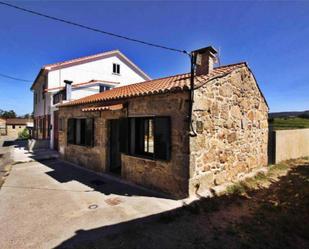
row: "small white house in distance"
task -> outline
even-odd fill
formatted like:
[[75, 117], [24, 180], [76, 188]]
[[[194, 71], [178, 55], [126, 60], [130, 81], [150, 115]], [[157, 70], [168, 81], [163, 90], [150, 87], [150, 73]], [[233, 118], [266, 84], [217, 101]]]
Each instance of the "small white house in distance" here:
[[98, 93], [116, 87], [150, 80], [150, 77], [118, 50], [114, 50], [106, 52], [43, 66], [40, 71], [31, 87], [33, 94], [34, 106], [33, 104], [34, 122], [33, 137], [36, 139], [50, 139], [50, 147], [58, 150], [58, 105], [64, 102], [75, 100], [80, 98]]

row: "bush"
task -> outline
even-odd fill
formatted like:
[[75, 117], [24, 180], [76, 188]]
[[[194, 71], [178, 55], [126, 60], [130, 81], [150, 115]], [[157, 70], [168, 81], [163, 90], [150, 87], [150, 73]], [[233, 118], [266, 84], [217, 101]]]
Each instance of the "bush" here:
[[20, 139], [29, 139], [30, 137], [29, 131], [26, 127], [22, 132], [19, 132], [18, 137]]
[[309, 119], [309, 113], [304, 113], [297, 116], [300, 118]]

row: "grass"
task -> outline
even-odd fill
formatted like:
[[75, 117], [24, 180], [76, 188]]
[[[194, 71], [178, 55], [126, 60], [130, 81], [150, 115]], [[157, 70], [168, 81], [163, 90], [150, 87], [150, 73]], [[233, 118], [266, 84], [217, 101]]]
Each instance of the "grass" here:
[[309, 119], [305, 118], [293, 117], [287, 117], [283, 118], [277, 118], [271, 119], [270, 118], [269, 123], [273, 128], [275, 130], [281, 130], [292, 129], [296, 129], [309, 128]]
[[[241, 248], [260, 249], [264, 248], [279, 249], [297, 248], [295, 249], [309, 248], [309, 157], [297, 160], [292, 160], [279, 164], [270, 166], [269, 172], [258, 174], [254, 177], [244, 180], [229, 187], [225, 194], [211, 198], [203, 198], [178, 209], [158, 215], [157, 219], [149, 221], [130, 221], [125, 224], [117, 224], [110, 227], [104, 227], [86, 231], [82, 236], [93, 236], [95, 232], [100, 235], [89, 243], [81, 243], [76, 236], [71, 239], [76, 243], [72, 248], [116, 248], [120, 249], [129, 248], [141, 248], [145, 249], [164, 248], [194, 248], [198, 249], [207, 248], [213, 249], [218, 248], [226, 248], [235, 249]], [[110, 234], [110, 230], [115, 231]]]

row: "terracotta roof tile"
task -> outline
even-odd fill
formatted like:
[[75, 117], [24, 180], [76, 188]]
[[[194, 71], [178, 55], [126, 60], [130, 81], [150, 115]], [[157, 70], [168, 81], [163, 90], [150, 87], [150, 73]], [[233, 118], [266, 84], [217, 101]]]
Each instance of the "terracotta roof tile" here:
[[6, 119], [6, 124], [9, 125], [25, 125], [29, 122], [33, 122], [33, 120], [32, 119], [20, 118], [8, 118], [10, 119]]
[[[162, 78], [146, 81], [139, 83], [114, 88], [110, 90], [96, 94], [63, 104], [60, 106], [68, 106], [84, 104], [93, 103], [104, 101], [115, 100], [125, 98], [129, 98], [139, 96], [149, 95], [156, 94], [185, 90], [190, 90], [190, 76], [189, 72], [184, 74], [181, 74]], [[225, 66], [217, 67], [210, 73], [206, 75], [195, 76], [196, 85], [205, 83], [209, 80], [213, 78], [218, 77], [222, 75], [230, 73], [234, 70], [241, 67], [246, 66], [246, 63], [242, 62], [241, 63], [233, 64]]]
[[113, 110], [111, 111], [119, 110], [123, 109], [123, 105], [121, 104], [117, 104], [115, 105], [103, 106], [99, 106], [84, 108], [81, 110], [84, 112], [98, 111]]

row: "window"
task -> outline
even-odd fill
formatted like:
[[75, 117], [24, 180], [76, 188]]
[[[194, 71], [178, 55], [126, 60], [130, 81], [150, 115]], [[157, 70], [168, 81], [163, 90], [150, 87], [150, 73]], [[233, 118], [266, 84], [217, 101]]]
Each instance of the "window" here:
[[38, 93], [34, 92], [34, 103], [37, 104], [37, 94]]
[[67, 140], [68, 144], [73, 144], [85, 146], [94, 146], [94, 119], [90, 118], [85, 118], [81, 119], [68, 119], [68, 123]]
[[43, 131], [43, 118], [40, 118], [40, 123], [39, 127], [41, 134]]
[[111, 87], [109, 86], [104, 85], [100, 85], [100, 90], [99, 88], [100, 92], [103, 92], [111, 89]]
[[133, 134], [135, 134], [135, 146], [136, 150], [135, 150], [137, 154], [142, 154], [146, 155], [153, 156], [154, 150], [154, 136], [153, 131], [154, 133], [153, 127], [154, 119], [152, 118], [135, 118], [135, 122], [134, 123], [135, 127], [135, 131], [133, 131]]
[[45, 99], [45, 92], [46, 86], [45, 82], [42, 86], [42, 99]]
[[126, 153], [133, 155], [139, 155], [149, 157], [154, 159], [169, 160], [170, 158], [171, 141], [170, 134], [171, 130], [170, 119], [169, 117], [138, 117], [136, 118], [122, 119], [120, 125], [120, 148], [121, 152]]
[[12, 129], [15, 129], [15, 125], [12, 125]]
[[64, 100], [66, 100], [66, 89], [62, 90], [58, 92], [53, 95], [53, 103], [54, 105], [63, 101]]
[[58, 121], [58, 126], [59, 128], [58, 127], [59, 131], [64, 131], [64, 118], [59, 118]]
[[113, 63], [113, 73], [116, 74], [120, 74], [120, 65], [115, 63]]

